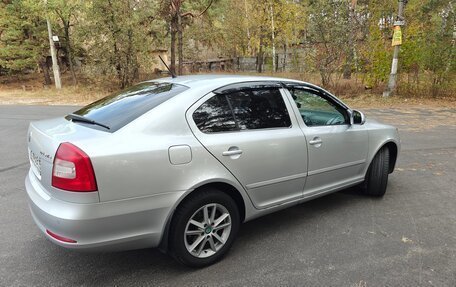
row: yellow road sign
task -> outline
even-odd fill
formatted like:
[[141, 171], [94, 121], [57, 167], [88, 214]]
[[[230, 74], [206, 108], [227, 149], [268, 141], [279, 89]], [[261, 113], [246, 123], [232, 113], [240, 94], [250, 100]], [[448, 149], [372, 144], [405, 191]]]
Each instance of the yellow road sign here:
[[393, 46], [397, 46], [402, 44], [402, 36], [401, 27], [399, 26], [394, 26], [393, 32], [392, 45]]

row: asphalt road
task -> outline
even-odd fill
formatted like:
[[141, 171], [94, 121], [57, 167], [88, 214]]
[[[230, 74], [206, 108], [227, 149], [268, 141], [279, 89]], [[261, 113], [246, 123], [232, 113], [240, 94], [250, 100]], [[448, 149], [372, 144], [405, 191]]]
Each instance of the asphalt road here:
[[390, 177], [387, 194], [382, 200], [359, 195], [352, 189], [336, 193], [247, 223], [242, 226], [239, 237], [228, 256], [218, 264], [199, 270], [189, 269], [179, 265], [166, 255], [152, 249], [113, 253], [80, 253], [63, 249], [50, 243], [40, 234], [29, 213], [23, 182], [28, 169], [25, 134], [29, 121], [62, 115], [75, 109], [71, 107], [43, 106], [0, 106], [0, 286], [72, 286], [76, 285], [119, 286], [145, 285], [156, 286], [386, 286], [456, 286], [456, 125], [447, 119], [456, 119], [456, 110], [446, 109], [428, 111], [424, 108], [409, 111], [397, 110], [368, 110], [368, 116], [397, 124], [404, 144], [396, 170]]

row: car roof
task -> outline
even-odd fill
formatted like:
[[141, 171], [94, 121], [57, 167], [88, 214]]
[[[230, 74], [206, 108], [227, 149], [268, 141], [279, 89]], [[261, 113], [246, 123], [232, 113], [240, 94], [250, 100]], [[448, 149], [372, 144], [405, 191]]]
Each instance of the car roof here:
[[159, 82], [165, 82], [179, 84], [187, 86], [191, 88], [194, 87], [199, 87], [202, 85], [218, 86], [222, 86], [230, 84], [244, 82], [263, 81], [282, 82], [307, 83], [300, 81], [289, 79], [274, 77], [259, 76], [241, 75], [232, 75], [210, 74], [203, 74], [199, 75], [178, 76], [174, 78], [170, 77], [152, 80], [150, 81]]
[[[206, 93], [228, 85], [246, 82], [277, 82], [291, 84], [295, 83], [300, 84], [322, 91], [338, 102], [344, 107], [348, 108], [348, 106], [340, 100], [324, 89], [316, 85], [307, 82], [291, 79], [275, 77], [259, 76], [243, 75], [225, 74], [227, 75], [219, 74], [201, 74], [197, 75], [176, 76], [175, 78], [169, 77], [151, 80], [145, 82], [152, 82], [173, 83], [183, 85], [188, 87], [191, 89], [196, 88], [204, 90]], [[176, 96], [181, 98], [181, 95]]]

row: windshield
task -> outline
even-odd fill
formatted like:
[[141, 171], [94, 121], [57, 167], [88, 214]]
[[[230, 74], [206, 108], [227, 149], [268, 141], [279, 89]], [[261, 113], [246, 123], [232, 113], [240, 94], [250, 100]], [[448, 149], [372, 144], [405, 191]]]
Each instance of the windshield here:
[[[168, 83], [147, 82], [138, 84], [120, 92], [106, 97], [92, 103], [72, 113], [86, 118], [110, 127], [110, 132], [116, 131], [140, 116], [164, 102], [188, 89], [186, 86]], [[87, 122], [76, 122], [96, 129], [103, 129], [98, 125], [94, 125]]]

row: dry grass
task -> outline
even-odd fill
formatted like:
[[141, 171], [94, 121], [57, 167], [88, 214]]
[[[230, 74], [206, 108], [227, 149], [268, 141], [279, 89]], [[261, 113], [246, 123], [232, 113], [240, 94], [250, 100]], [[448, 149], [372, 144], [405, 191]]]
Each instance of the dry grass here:
[[66, 84], [71, 82], [67, 75], [62, 78], [64, 88], [60, 90], [55, 89], [54, 86], [43, 86], [40, 75], [25, 75], [18, 77], [6, 77], [0, 78], [0, 104], [13, 104], [36, 105], [84, 105], [94, 101], [116, 90], [115, 85], [108, 83], [103, 84], [90, 82], [84, 79], [80, 79], [80, 83], [74, 86]]
[[106, 93], [83, 87], [75, 86], [77, 87], [66, 87], [61, 90], [57, 90], [53, 88], [43, 89], [24, 90], [20, 89], [0, 89], [0, 104], [13, 104], [36, 105], [84, 105], [94, 101], [106, 95]]
[[[84, 79], [80, 79], [80, 83], [75, 86], [68, 85], [71, 81], [66, 74], [63, 78], [64, 88], [58, 91], [53, 87], [43, 87], [41, 75], [27, 75], [18, 77], [0, 77], [0, 104], [48, 105], [85, 105], [118, 90], [117, 86], [112, 79], [99, 79], [97, 82]], [[336, 85], [328, 90], [333, 92], [351, 107], [360, 109], [371, 108], [396, 108], [419, 107], [435, 107], [456, 108], [456, 96], [435, 98], [429, 97], [405, 97], [400, 95], [384, 99], [381, 95], [381, 91], [365, 90], [361, 82], [355, 78], [349, 80], [337, 79]], [[317, 74], [295, 73], [263, 73], [262, 76], [274, 76], [302, 80], [319, 85], [319, 78]], [[251, 75], [259, 75], [256, 73], [241, 73]]]

